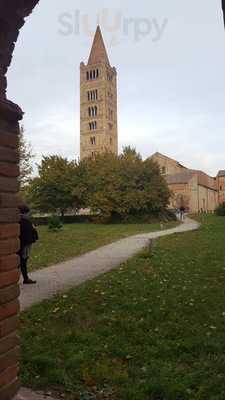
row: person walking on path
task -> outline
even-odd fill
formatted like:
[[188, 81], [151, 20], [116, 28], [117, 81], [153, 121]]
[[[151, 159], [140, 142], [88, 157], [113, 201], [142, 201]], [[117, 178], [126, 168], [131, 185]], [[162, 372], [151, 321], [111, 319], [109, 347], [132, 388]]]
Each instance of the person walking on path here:
[[185, 207], [183, 206], [181, 206], [179, 210], [180, 212], [180, 220], [183, 221], [184, 221], [185, 213]]
[[38, 240], [38, 233], [36, 229], [32, 223], [29, 216], [31, 210], [25, 205], [19, 206], [20, 214], [20, 249], [19, 253], [20, 259], [20, 266], [24, 284], [35, 284], [36, 282], [29, 278], [28, 273], [28, 262], [31, 252], [32, 244]]

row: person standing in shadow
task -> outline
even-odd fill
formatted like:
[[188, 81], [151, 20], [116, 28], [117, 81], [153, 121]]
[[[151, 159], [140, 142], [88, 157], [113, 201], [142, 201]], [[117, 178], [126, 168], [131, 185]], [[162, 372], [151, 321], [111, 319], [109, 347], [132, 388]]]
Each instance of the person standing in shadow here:
[[20, 212], [20, 249], [19, 253], [20, 259], [20, 266], [24, 284], [36, 284], [36, 282], [29, 278], [28, 273], [28, 262], [31, 252], [32, 246], [38, 239], [38, 234], [37, 230], [30, 220], [30, 211], [29, 207], [25, 205], [21, 205], [19, 208]]

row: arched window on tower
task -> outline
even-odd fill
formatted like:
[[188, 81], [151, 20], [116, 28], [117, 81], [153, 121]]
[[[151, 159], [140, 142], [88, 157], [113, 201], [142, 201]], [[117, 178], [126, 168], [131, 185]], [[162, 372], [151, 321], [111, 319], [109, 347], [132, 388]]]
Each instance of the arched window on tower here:
[[89, 130], [96, 130], [97, 128], [97, 122], [95, 121], [91, 122], [89, 124]]
[[99, 69], [97, 69], [96, 72], [96, 78], [100, 77], [99, 76]]
[[89, 72], [87, 70], [86, 77], [88, 81], [90, 77], [89, 75]]
[[90, 72], [90, 77], [91, 81], [93, 79], [93, 75], [91, 70]]
[[95, 136], [94, 136], [90, 138], [90, 141], [92, 145], [96, 145], [96, 140]]

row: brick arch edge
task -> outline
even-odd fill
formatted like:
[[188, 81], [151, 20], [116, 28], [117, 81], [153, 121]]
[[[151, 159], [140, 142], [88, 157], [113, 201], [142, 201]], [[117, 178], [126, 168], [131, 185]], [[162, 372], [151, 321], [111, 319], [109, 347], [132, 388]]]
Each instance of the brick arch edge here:
[[38, 2], [38, 0], [0, 0], [0, 400], [11, 400], [15, 395], [19, 389], [18, 370], [18, 361], [19, 343], [17, 335], [19, 307], [19, 271], [18, 267], [19, 261], [16, 253], [19, 249], [18, 204], [17, 194], [19, 189], [18, 184], [18, 179], [19, 173], [18, 162], [19, 158], [17, 149], [18, 145], [19, 122], [22, 118], [23, 114], [19, 106], [15, 105], [6, 98], [7, 81], [6, 76], [8, 68], [11, 62], [14, 49], [20, 30], [25, 23], [25, 19], [32, 11]]

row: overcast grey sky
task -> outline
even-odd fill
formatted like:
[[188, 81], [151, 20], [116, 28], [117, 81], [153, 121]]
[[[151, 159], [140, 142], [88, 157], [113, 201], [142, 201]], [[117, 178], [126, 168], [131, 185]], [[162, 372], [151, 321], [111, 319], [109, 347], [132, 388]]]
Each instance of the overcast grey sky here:
[[81, 61], [87, 62], [99, 14], [103, 34], [111, 63], [118, 71], [119, 146], [121, 150], [124, 145], [133, 145], [145, 157], [159, 151], [178, 160], [189, 167], [206, 170], [209, 174], [216, 174], [218, 169], [225, 169], [225, 36], [223, 27], [220, 0], [191, 0], [187, 1], [175, 0], [156, 0], [133, 2], [126, 0], [97, 0], [93, 2], [74, 0], [41, 0], [34, 12], [29, 18], [21, 32], [9, 73], [8, 97], [19, 104], [26, 112], [24, 119], [26, 136], [31, 143], [38, 161], [45, 154], [60, 154], [69, 158], [79, 157], [79, 66]]

